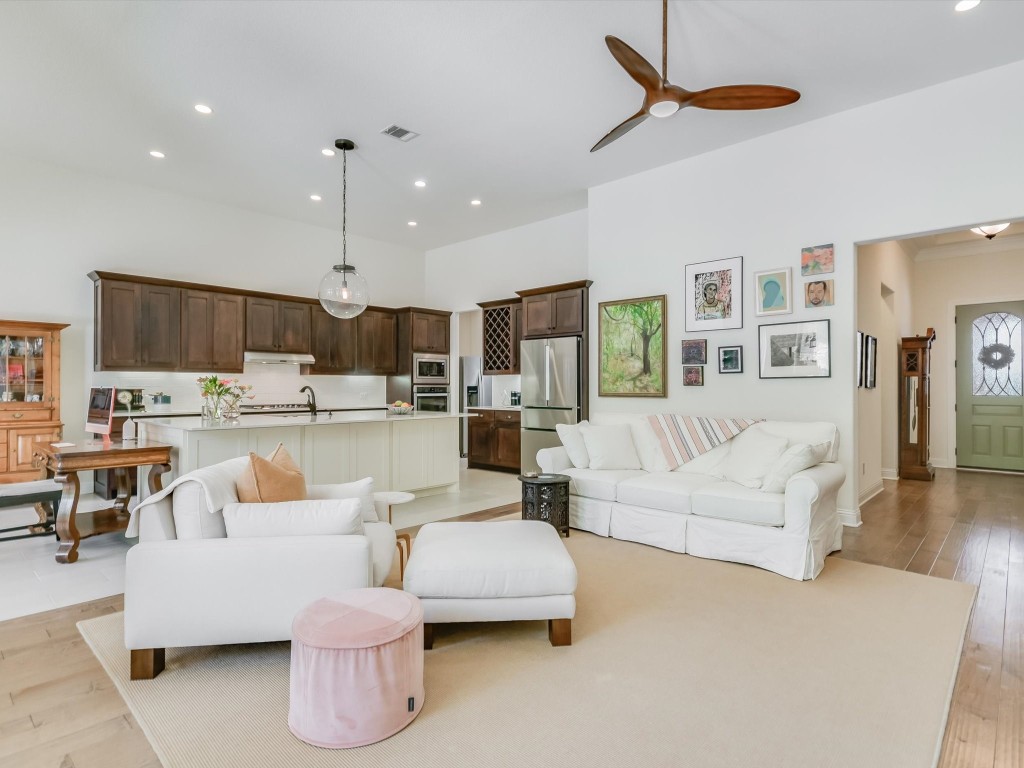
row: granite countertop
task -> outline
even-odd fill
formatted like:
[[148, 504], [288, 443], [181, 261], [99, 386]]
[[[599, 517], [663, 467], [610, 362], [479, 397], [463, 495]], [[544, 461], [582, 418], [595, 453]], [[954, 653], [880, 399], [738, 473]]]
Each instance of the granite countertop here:
[[366, 422], [391, 422], [435, 419], [448, 419], [473, 417], [468, 413], [414, 413], [406, 415], [391, 415], [382, 410], [372, 411], [341, 411], [311, 416], [307, 413], [294, 413], [270, 415], [264, 414], [244, 414], [234, 421], [216, 423], [198, 417], [166, 416], [162, 418], [149, 418], [145, 420], [147, 424], [187, 431], [217, 431], [273, 427], [303, 427]]

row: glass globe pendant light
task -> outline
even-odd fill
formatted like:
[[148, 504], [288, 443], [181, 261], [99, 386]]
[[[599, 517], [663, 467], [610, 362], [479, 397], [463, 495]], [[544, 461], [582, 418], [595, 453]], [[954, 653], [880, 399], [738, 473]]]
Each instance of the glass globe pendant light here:
[[343, 161], [342, 231], [343, 256], [342, 263], [336, 265], [321, 279], [318, 291], [318, 297], [321, 304], [328, 313], [336, 317], [347, 319], [355, 317], [364, 311], [369, 301], [368, 285], [365, 279], [354, 266], [347, 263], [347, 151], [355, 149], [355, 143], [347, 139], [338, 139], [334, 145], [342, 151]]

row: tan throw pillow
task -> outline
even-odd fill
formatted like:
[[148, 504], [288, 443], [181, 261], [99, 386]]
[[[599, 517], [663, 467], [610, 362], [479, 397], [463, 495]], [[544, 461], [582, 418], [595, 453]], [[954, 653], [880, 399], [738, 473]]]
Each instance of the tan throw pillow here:
[[304, 500], [306, 496], [306, 488], [304, 475], [288, 453], [283, 444], [279, 444], [266, 460], [251, 451], [249, 464], [245, 471], [236, 481], [236, 492], [240, 503], [271, 503]]

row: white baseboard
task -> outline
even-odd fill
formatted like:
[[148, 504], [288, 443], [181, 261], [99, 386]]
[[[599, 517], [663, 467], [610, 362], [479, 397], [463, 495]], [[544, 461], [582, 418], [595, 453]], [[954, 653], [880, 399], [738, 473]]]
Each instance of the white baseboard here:
[[881, 476], [883, 480], [898, 480], [898, 469], [892, 469], [883, 468], [881, 471]]
[[859, 498], [859, 505], [862, 506], [872, 498], [882, 492], [884, 488], [882, 480], [880, 478], [878, 481], [862, 491]]
[[955, 463], [952, 463], [945, 459], [930, 459], [933, 468], [955, 468]]
[[862, 524], [861, 514], [859, 509], [850, 510], [850, 509], [839, 508], [838, 511], [842, 524], [847, 527], [860, 527]]

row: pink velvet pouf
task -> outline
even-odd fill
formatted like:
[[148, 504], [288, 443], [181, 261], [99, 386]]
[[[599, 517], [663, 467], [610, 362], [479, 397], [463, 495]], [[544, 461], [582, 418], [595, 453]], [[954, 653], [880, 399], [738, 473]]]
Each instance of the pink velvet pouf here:
[[419, 714], [423, 701], [423, 612], [417, 596], [384, 587], [346, 590], [334, 596], [318, 600], [297, 613], [293, 623], [291, 653], [289, 727], [295, 736], [315, 746], [331, 748], [352, 748], [380, 741], [402, 730]]

